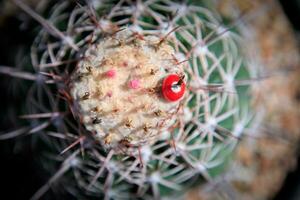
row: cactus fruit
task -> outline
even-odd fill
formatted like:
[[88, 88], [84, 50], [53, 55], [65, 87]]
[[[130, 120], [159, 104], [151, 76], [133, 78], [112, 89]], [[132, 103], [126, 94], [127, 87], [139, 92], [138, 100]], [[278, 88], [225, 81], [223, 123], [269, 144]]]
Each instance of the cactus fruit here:
[[[250, 125], [252, 119], [250, 83], [252, 73], [243, 49], [242, 36], [234, 22], [227, 22], [205, 1], [188, 1], [183, 3], [167, 0], [129, 1], [90, 1], [74, 4], [67, 1], [62, 1], [55, 5], [46, 20], [40, 16], [19, 0], [14, 0], [21, 8], [43, 25], [32, 46], [31, 57], [35, 80], [29, 94], [31, 106], [27, 116], [32, 127], [30, 133], [41, 132], [41, 138], [57, 157], [51, 161], [43, 164], [52, 171], [51, 163], [58, 159], [62, 162], [61, 166], [48, 183], [35, 194], [33, 199], [40, 198], [54, 182], [63, 184], [65, 190], [79, 199], [85, 196], [93, 196], [108, 199], [158, 199], [178, 195], [194, 184], [212, 180], [225, 167], [238, 140]], [[165, 86], [167, 77], [177, 76], [176, 83], [180, 86], [171, 91]]]

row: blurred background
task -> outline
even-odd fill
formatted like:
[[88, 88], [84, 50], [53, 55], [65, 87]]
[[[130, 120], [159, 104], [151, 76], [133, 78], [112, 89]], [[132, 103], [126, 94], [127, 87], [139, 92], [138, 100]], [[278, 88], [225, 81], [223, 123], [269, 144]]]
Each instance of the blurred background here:
[[[287, 199], [290, 200], [299, 200], [300, 198], [300, 166], [298, 166], [295, 171], [292, 172], [288, 174], [287, 178], [285, 179], [283, 187], [281, 189], [274, 199], [275, 200]], [[300, 37], [300, 0], [280, 0], [280, 3], [284, 12], [292, 26], [294, 30], [294, 32], [298, 40], [298, 47], [300, 43], [299, 41]], [[298, 163], [300, 163], [300, 157], [298, 157]], [[300, 100], [300, 96], [299, 94], [298, 100]], [[299, 150], [298, 151], [300, 154]]]
[[[48, 174], [37, 167], [38, 156], [32, 145], [30, 137], [22, 136], [16, 139], [0, 141], [0, 199], [16, 199], [21, 200], [29, 199], [36, 190], [47, 181]], [[17, 67], [29, 61], [21, 57], [30, 51], [30, 45], [34, 38], [34, 34], [38, 31], [34, 28], [38, 25], [25, 14], [18, 15], [20, 11], [13, 8], [7, 7], [5, 1], [0, 1], [0, 65]], [[19, 114], [12, 111], [16, 109], [21, 111], [26, 89], [26, 85], [22, 85], [18, 80], [12, 80], [10, 77], [0, 76], [0, 133], [4, 130], [12, 130], [20, 125], [18, 121], [12, 120]], [[279, 200], [283, 199], [290, 200], [300, 199], [300, 166], [296, 170], [288, 174], [281, 189], [274, 199]], [[293, 28], [296, 37], [300, 38], [300, 0], [279, 0], [281, 6]], [[16, 87], [20, 89], [15, 90]]]

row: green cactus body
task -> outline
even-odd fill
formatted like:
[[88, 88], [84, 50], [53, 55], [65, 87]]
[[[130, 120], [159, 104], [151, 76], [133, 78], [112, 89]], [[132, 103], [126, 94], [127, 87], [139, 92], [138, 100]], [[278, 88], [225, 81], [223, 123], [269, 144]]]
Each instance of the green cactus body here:
[[[42, 132], [45, 144], [55, 153], [62, 152], [57, 158], [63, 161], [58, 171], [49, 181], [50, 185], [56, 181], [63, 183], [66, 190], [79, 199], [87, 196], [108, 199], [158, 199], [166, 197], [177, 197], [194, 184], [210, 181], [222, 172], [230, 158], [235, 146], [252, 119], [250, 103], [251, 97], [249, 85], [240, 83], [251, 78], [247, 59], [242, 52], [242, 39], [237, 27], [225, 21], [203, 1], [182, 3], [166, 0], [150, 0], [148, 1], [92, 1], [87, 4], [77, 5], [63, 1], [54, 6], [47, 21], [41, 21], [44, 27], [37, 36], [32, 46], [32, 64], [37, 76], [43, 75], [42, 83], [36, 81], [32, 97], [36, 103], [28, 114], [43, 113], [58, 113], [48, 120], [34, 119], [29, 120], [43, 126], [37, 131]], [[186, 91], [184, 97], [175, 102], [167, 102], [160, 93], [162, 79], [170, 74], [185, 75]], [[34, 199], [38, 198], [46, 192], [47, 184], [35, 194]], [[132, 80], [138, 81], [130, 85]]]

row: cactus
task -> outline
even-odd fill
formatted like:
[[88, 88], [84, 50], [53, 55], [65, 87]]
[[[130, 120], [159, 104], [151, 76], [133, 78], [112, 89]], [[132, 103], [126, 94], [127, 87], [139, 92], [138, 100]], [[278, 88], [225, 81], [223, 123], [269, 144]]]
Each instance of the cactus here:
[[[3, 67], [0, 72], [23, 78], [30, 78], [34, 81], [30, 89], [27, 113], [22, 117], [27, 119], [31, 127], [0, 136], [3, 139], [23, 133], [37, 133], [51, 153], [42, 164], [50, 171], [56, 170], [58, 161], [60, 166], [49, 181], [32, 198], [39, 199], [51, 186], [55, 191], [55, 183], [61, 183], [65, 190], [79, 199], [97, 197], [108, 199], [158, 199], [166, 197], [177, 197], [193, 185], [211, 181], [225, 169], [235, 147], [244, 132], [250, 128], [253, 115], [251, 104], [251, 80], [254, 73], [243, 50], [242, 35], [236, 23], [221, 17], [207, 1], [189, 1], [182, 3], [168, 0], [130, 1], [90, 1], [74, 4], [64, 0], [53, 6], [48, 17], [43, 18], [19, 0], [14, 0], [20, 7], [39, 22], [43, 27], [35, 38], [31, 50], [32, 73], [11, 71]], [[183, 96], [173, 101], [167, 100], [162, 91], [163, 80], [170, 75], [178, 75], [179, 90], [186, 88]]]

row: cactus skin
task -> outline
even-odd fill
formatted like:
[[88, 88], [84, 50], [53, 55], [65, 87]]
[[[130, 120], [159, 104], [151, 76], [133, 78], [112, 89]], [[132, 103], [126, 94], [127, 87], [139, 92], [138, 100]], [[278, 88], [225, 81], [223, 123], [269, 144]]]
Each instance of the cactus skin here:
[[[247, 61], [241, 52], [241, 41], [238, 32], [227, 28], [218, 14], [205, 7], [205, 3], [179, 3], [167, 0], [155, 1], [123, 1], [112, 3], [93, 0], [86, 5], [75, 6], [64, 0], [54, 7], [47, 21], [39, 20], [45, 28], [40, 31], [32, 46], [32, 63], [36, 78], [30, 94], [31, 108], [27, 116], [32, 127], [30, 133], [41, 132], [44, 142], [56, 153], [59, 160], [63, 160], [61, 166], [47, 184], [34, 195], [33, 199], [39, 199], [55, 181], [63, 183], [65, 190], [79, 199], [85, 196], [109, 199], [158, 199], [168, 196], [178, 197], [179, 191], [184, 191], [192, 185], [202, 180], [210, 181], [219, 174], [217, 169], [224, 167], [239, 138], [251, 122], [250, 103], [247, 99], [249, 86], [239, 86], [239, 82], [250, 77]], [[156, 55], [163, 56], [158, 52], [166, 48], [168, 58], [164, 65], [171, 65], [173, 70], [180, 73], [185, 70], [187, 89], [185, 97], [175, 104], [169, 103], [162, 103], [143, 94], [138, 95], [139, 103], [155, 104], [165, 111], [175, 108], [176, 112], [171, 110], [173, 117], [162, 130], [155, 128], [155, 140], [139, 137], [123, 142], [125, 148], [120, 148], [119, 144], [129, 132], [122, 132], [114, 136], [95, 133], [99, 128], [91, 125], [92, 114], [85, 115], [85, 104], [80, 102], [85, 95], [79, 88], [91, 86], [74, 80], [85, 73], [89, 73], [84, 55], [95, 54], [95, 57], [105, 55], [106, 48], [101, 45], [109, 41], [117, 42], [123, 31], [128, 32], [143, 42], [149, 38], [157, 38], [163, 43], [159, 46]], [[105, 64], [99, 73], [107, 73], [107, 79], [117, 82], [117, 76], [129, 77], [131, 72], [119, 67], [112, 71]], [[159, 72], [152, 83], [142, 82], [143, 87], [152, 85], [168, 73], [160, 71], [162, 67], [157, 57], [158, 65], [152, 64]], [[126, 114], [121, 110], [116, 118], [126, 124]], [[125, 57], [131, 58], [132, 51], [126, 55], [119, 55], [116, 61], [124, 61]], [[103, 108], [111, 111], [114, 106], [107, 101]], [[134, 122], [133, 127], [143, 127], [147, 122], [140, 123]], [[119, 103], [117, 107], [122, 110], [126, 105], [127, 101]], [[156, 116], [151, 116], [152, 123], [161, 120]], [[101, 129], [107, 127], [110, 122], [105, 122]], [[91, 78], [79, 77], [88, 82]], [[134, 119], [140, 115], [134, 112]], [[146, 68], [150, 74], [152, 68]], [[106, 87], [106, 78], [102, 83]], [[96, 60], [90, 59], [91, 65]], [[133, 43], [132, 52], [136, 48]], [[120, 121], [113, 121], [114, 125]], [[134, 65], [139, 62], [134, 60]]]

